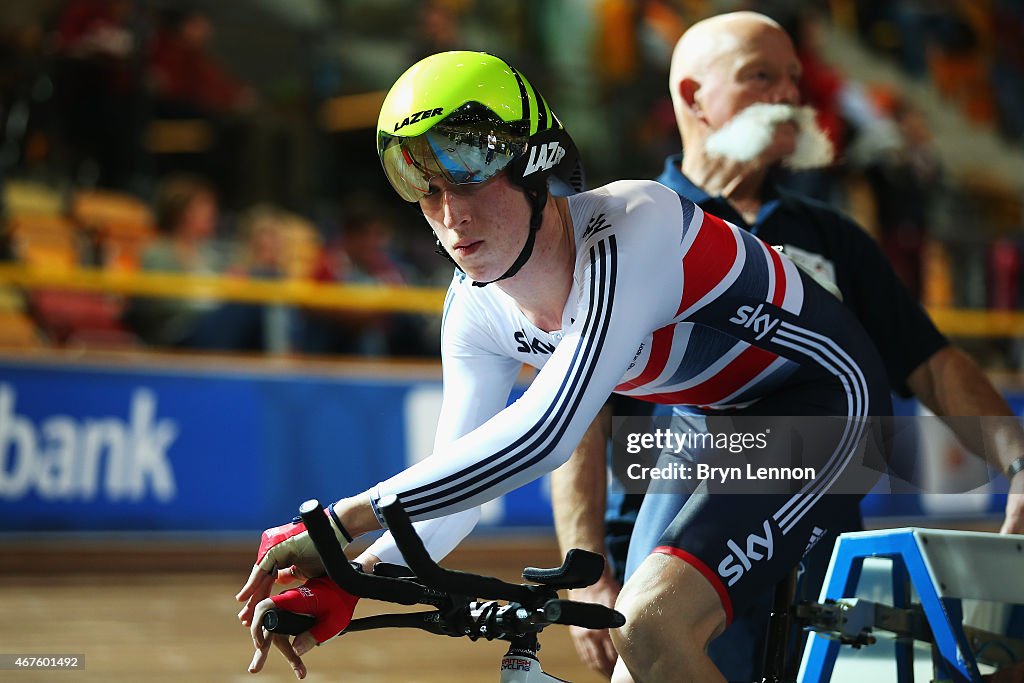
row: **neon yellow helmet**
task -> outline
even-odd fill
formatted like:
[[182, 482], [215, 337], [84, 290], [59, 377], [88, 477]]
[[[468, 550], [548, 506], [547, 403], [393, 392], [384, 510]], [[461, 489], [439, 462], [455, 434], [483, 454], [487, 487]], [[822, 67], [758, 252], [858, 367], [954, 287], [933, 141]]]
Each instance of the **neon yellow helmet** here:
[[512, 182], [546, 198], [548, 177], [555, 176], [567, 186], [562, 193], [583, 190], [583, 174], [575, 145], [542, 96], [515, 68], [496, 56], [481, 52], [455, 51], [432, 55], [415, 64], [398, 79], [384, 100], [378, 121], [377, 142], [379, 155], [389, 181], [403, 199], [414, 202], [429, 194], [429, 180], [439, 176], [454, 184], [482, 183], [507, 168]]

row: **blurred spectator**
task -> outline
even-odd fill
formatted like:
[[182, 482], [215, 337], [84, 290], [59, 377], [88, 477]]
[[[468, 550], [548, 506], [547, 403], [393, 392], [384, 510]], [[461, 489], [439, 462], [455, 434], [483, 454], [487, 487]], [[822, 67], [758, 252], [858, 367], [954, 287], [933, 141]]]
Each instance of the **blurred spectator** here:
[[418, 11], [418, 23], [414, 34], [411, 55], [415, 61], [435, 53], [466, 48], [462, 41], [460, 34], [460, 20], [456, 10], [451, 7], [451, 3], [446, 3], [439, 0], [428, 0], [420, 4]]
[[[803, 8], [780, 22], [792, 38], [802, 69], [800, 84], [801, 102], [814, 108], [818, 125], [827, 136], [832, 146], [835, 159], [841, 162], [844, 158], [848, 135], [847, 124], [843, 109], [843, 99], [853, 96], [843, 73], [826, 62], [822, 54], [822, 45], [824, 38], [824, 18], [815, 9]], [[781, 182], [802, 194], [831, 204], [841, 204], [839, 171], [835, 163], [825, 167], [790, 173]]]
[[145, 100], [142, 82], [139, 28], [135, 4], [132, 0], [72, 0], [66, 4], [57, 21], [55, 38], [57, 57], [55, 68], [55, 87], [60, 121], [67, 148], [68, 162], [73, 179], [80, 184], [127, 188], [139, 166], [138, 148]]
[[[183, 175], [167, 176], [160, 184], [155, 203], [155, 216], [160, 237], [144, 251], [141, 257], [141, 269], [147, 271], [203, 275], [217, 274], [223, 271], [223, 260], [213, 242], [219, 219], [218, 200], [211, 184], [203, 178]], [[177, 347], [202, 346], [202, 340], [196, 337], [200, 319], [217, 308], [216, 302], [203, 299], [141, 298], [133, 301], [126, 315], [128, 324], [142, 340], [151, 345]]]
[[[402, 314], [335, 310], [310, 312], [306, 330], [307, 350], [317, 353], [406, 356], [413, 355], [431, 355], [437, 351], [426, 342], [424, 323], [421, 316]], [[393, 235], [394, 227], [390, 216], [383, 212], [358, 209], [345, 222], [343, 236], [326, 247], [315, 278], [324, 282], [401, 286], [409, 284], [405, 265], [399, 262], [394, 253]]]
[[1009, 138], [1019, 142], [1024, 140], [1024, 61], [1024, 5], [1018, 0], [995, 0], [990, 18], [993, 41], [993, 50], [991, 71], [993, 87], [997, 101], [1000, 129]]
[[[205, 314], [198, 320], [192, 344], [208, 349], [231, 351], [259, 351], [282, 353], [292, 350], [295, 319], [293, 311], [285, 305], [238, 302], [226, 302], [213, 311]], [[238, 252], [226, 271], [228, 275], [256, 279], [282, 279], [287, 273], [284, 257], [284, 231], [292, 216], [274, 204], [259, 204], [244, 212], [237, 221]]]
[[237, 236], [239, 240], [239, 251], [235, 259], [228, 268], [228, 273], [248, 277], [272, 279], [282, 277], [285, 273], [285, 266], [282, 260], [283, 235], [282, 226], [288, 215], [283, 209], [268, 203], [263, 203], [250, 208], [239, 217], [236, 228]]
[[45, 162], [51, 159], [54, 134], [52, 121], [53, 111], [53, 97], [52, 80], [45, 70], [43, 48], [45, 31], [41, 20], [28, 9], [0, 19], [0, 173], [7, 173], [20, 164], [25, 170], [33, 173]]
[[906, 286], [916, 297], [920, 298], [923, 284], [923, 252], [930, 225], [930, 215], [943, 178], [941, 164], [932, 146], [931, 132], [924, 114], [902, 98], [894, 98], [888, 112], [893, 128], [880, 127], [864, 134], [887, 138], [876, 146], [864, 169], [865, 177], [871, 189], [875, 205], [875, 220], [881, 245], [894, 269]]
[[259, 199], [246, 193], [247, 181], [259, 176], [259, 168], [276, 163], [265, 157], [255, 164], [245, 156], [262, 148], [258, 134], [265, 116], [256, 116], [257, 97], [255, 91], [230, 73], [212, 51], [215, 29], [209, 15], [198, 9], [179, 6], [161, 11], [159, 24], [149, 55], [147, 76], [153, 95], [154, 120], [149, 127], [147, 141], [154, 153], [157, 172], [161, 175], [176, 172], [194, 173], [212, 178], [226, 207], [238, 208]]
[[990, 309], [1007, 311], [1017, 309], [1019, 302], [1019, 291], [1021, 280], [1021, 257], [1020, 248], [1014, 240], [1004, 236], [995, 239], [989, 247], [988, 258], [988, 305]]
[[252, 109], [256, 102], [254, 91], [231, 75], [209, 50], [215, 29], [208, 16], [198, 9], [176, 9], [164, 10], [149, 56], [148, 75], [154, 95], [157, 116], [173, 118], [203, 117]]
[[957, 3], [950, 6], [936, 20], [928, 53], [929, 68], [934, 84], [942, 96], [954, 102], [971, 121], [982, 124], [992, 124], [995, 120], [995, 107], [994, 96], [987, 66], [986, 46], [990, 44], [991, 37], [978, 34], [982, 27], [981, 22], [971, 20], [972, 16], [965, 13], [971, 7]]

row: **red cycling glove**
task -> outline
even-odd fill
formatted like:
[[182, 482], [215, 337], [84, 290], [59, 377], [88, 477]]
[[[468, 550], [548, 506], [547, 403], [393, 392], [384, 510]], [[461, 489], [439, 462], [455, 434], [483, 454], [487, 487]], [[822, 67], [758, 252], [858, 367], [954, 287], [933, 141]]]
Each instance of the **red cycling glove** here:
[[312, 578], [301, 586], [283, 592], [271, 598], [277, 609], [314, 616], [316, 621], [309, 631], [319, 645], [336, 636], [348, 626], [359, 598], [345, 591], [327, 577]]
[[[293, 522], [265, 530], [262, 535], [256, 563], [259, 567], [270, 574], [279, 569], [294, 565], [307, 577], [321, 576], [324, 572], [323, 565], [303, 522]], [[333, 513], [332, 505], [324, 509], [340, 546], [344, 549], [352, 539]]]

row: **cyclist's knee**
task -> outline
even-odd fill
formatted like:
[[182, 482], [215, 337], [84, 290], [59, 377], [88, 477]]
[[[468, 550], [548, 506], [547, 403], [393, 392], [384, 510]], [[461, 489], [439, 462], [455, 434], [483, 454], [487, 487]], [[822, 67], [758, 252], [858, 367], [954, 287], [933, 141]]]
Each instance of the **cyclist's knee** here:
[[616, 602], [616, 609], [626, 616], [626, 625], [612, 632], [617, 650], [632, 673], [642, 680], [642, 673], [667, 656], [699, 656], [713, 637], [717, 636], [725, 628], [725, 614], [714, 588], [696, 569], [673, 557], [656, 554], [647, 557], [623, 588]]

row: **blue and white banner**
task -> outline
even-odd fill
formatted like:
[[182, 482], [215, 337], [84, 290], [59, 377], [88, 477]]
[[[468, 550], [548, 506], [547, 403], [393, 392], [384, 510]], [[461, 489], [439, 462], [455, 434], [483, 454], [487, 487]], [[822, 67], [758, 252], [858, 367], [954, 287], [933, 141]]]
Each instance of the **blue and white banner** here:
[[[70, 531], [89, 530], [182, 531], [262, 529], [293, 516], [302, 500], [315, 497], [327, 502], [367, 488], [430, 453], [440, 402], [440, 382], [434, 378], [393, 372], [319, 375], [308, 368], [285, 372], [250, 369], [205, 370], [173, 366], [71, 365], [66, 362], [0, 361], [0, 531]], [[1005, 497], [995, 490], [954, 496], [869, 496], [863, 508], [868, 516], [998, 515]], [[484, 524], [494, 526], [551, 526], [547, 479], [531, 484], [484, 508]], [[951, 440], [930, 450], [946, 455], [938, 468], [978, 465], [976, 459], [957, 457]], [[1024, 411], [1024, 393], [1008, 396], [1017, 415]], [[902, 414], [913, 414], [915, 404], [902, 404]]]
[[[315, 497], [327, 502], [368, 488], [430, 452], [440, 401], [440, 382], [429, 378], [369, 379], [357, 376], [324, 378], [300, 374], [109, 367], [0, 363], [0, 531], [61, 530], [216, 530], [259, 529], [293, 516], [302, 500]], [[485, 509], [485, 523], [511, 526], [550, 525], [550, 507], [541, 481]]]

